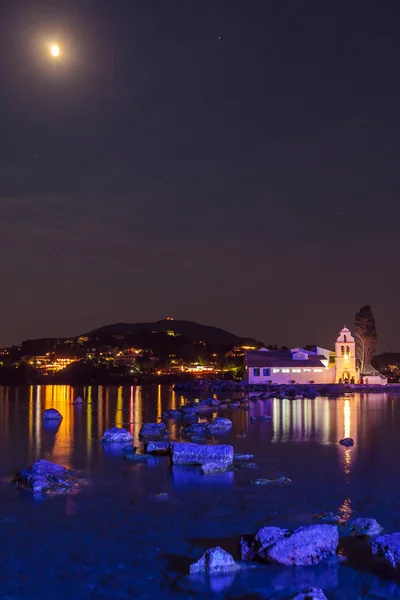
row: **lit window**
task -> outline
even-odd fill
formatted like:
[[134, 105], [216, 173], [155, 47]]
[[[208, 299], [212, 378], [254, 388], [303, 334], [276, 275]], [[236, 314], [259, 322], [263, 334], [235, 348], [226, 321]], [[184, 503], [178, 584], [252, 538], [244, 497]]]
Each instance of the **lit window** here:
[[304, 367], [303, 372], [311, 372], [311, 369], [307, 368], [305, 368]]
[[323, 369], [314, 369], [315, 374], [316, 373], [319, 372], [323, 372]]
[[295, 368], [297, 369], [292, 369], [292, 373], [301, 373], [301, 369], [299, 369]]
[[263, 376], [266, 377], [270, 375], [270, 369], [268, 368], [263, 368]]
[[273, 369], [273, 373], [279, 373], [280, 371], [280, 369], [275, 369], [277, 368]]
[[290, 373], [290, 369], [286, 368], [283, 368], [282, 371], [282, 373]]
[[253, 374], [255, 377], [259, 377], [260, 375], [260, 368], [254, 368], [253, 370]]

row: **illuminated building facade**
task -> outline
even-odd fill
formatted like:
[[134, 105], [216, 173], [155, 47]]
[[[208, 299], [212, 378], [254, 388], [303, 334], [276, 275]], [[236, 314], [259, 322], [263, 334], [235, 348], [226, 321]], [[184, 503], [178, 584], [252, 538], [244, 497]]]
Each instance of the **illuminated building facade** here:
[[[285, 384], [294, 383], [303, 384], [360, 383], [360, 375], [356, 367], [355, 341], [349, 329], [344, 326], [336, 341], [334, 354], [329, 350], [319, 347], [314, 347], [309, 349], [295, 348], [291, 350], [269, 350], [265, 348], [255, 351], [246, 351], [245, 356], [245, 369], [247, 382], [251, 384]], [[386, 385], [388, 380], [375, 370], [373, 376], [363, 379], [363, 383]]]

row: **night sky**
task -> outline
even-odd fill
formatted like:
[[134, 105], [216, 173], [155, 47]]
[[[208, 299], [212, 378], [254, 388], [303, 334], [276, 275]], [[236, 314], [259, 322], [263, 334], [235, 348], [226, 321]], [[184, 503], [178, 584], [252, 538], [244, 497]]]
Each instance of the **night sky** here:
[[[2, 0], [0, 19], [0, 227], [2, 300], [0, 342], [2, 346], [35, 337], [75, 335], [112, 322], [156, 320], [169, 316], [217, 326], [272, 343], [292, 346], [313, 343], [331, 346], [341, 327], [353, 323], [354, 313], [364, 304], [371, 304], [377, 321], [380, 349], [398, 350], [400, 284], [398, 275], [400, 196], [399, 2], [292, 0]], [[55, 61], [48, 52], [52, 42], [60, 43], [61, 56]]]

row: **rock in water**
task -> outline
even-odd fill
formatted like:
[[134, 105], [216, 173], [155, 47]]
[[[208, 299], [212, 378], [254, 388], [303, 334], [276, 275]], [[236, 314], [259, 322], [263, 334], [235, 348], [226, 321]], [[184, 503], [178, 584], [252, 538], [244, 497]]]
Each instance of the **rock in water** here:
[[80, 405], [84, 402], [83, 401], [82, 397], [79, 396], [74, 400], [73, 405]]
[[56, 420], [60, 421], [64, 418], [63, 417], [59, 411], [57, 409], [53, 408], [49, 408], [44, 411], [43, 415], [43, 419], [46, 420]]
[[228, 468], [232, 465], [234, 453], [233, 447], [229, 445], [220, 445], [212, 446], [190, 443], [171, 443], [172, 461], [173, 464], [188, 465], [204, 465], [208, 463]]
[[211, 433], [221, 431], [229, 431], [232, 427], [232, 421], [229, 419], [221, 417], [216, 417], [208, 426], [207, 428]]
[[234, 458], [235, 461], [249, 461], [255, 458], [253, 454], [245, 454], [235, 453]]
[[162, 422], [160, 423], [147, 423], [143, 425], [139, 433], [139, 439], [144, 440], [148, 438], [157, 438], [159, 439], [165, 437], [167, 434], [166, 425]]
[[375, 540], [372, 544], [372, 552], [375, 557], [381, 560], [394, 569], [399, 569], [400, 565], [400, 532], [383, 535], [375, 539]]
[[201, 466], [201, 473], [204, 475], [224, 472], [231, 468], [230, 466], [223, 463], [217, 462], [207, 462]]
[[356, 518], [348, 523], [345, 527], [346, 531], [351, 535], [356, 536], [354, 537], [370, 536], [370, 537], [379, 535], [383, 531], [383, 527], [374, 519], [370, 518]]
[[12, 482], [20, 488], [27, 491], [32, 491], [35, 493], [64, 492], [69, 491], [77, 485], [77, 481], [72, 471], [61, 465], [45, 460], [37, 460], [33, 465], [18, 472], [15, 476]]
[[352, 438], [344, 438], [339, 441], [339, 444], [344, 446], [346, 447], [350, 447], [354, 445], [354, 439]]
[[315, 588], [313, 587], [293, 596], [291, 596], [289, 600], [327, 600], [326, 596], [320, 588]]
[[290, 535], [290, 531], [286, 529], [282, 529], [278, 527], [271, 526], [267, 526], [258, 530], [253, 540], [252, 547], [254, 550], [261, 558], [266, 559], [266, 551], [270, 548], [280, 540], [286, 536]]
[[341, 516], [336, 513], [330, 512], [322, 512], [324, 513], [319, 513], [313, 514], [313, 519], [325, 522], [332, 523], [339, 522], [343, 520]]
[[231, 555], [220, 547], [216, 547], [208, 550], [205, 553], [198, 561], [190, 566], [190, 574], [204, 573], [212, 575], [228, 573], [238, 571], [240, 568], [235, 562]]
[[287, 485], [292, 483], [292, 480], [286, 477], [282, 476], [281, 476], [277, 478], [258, 478], [252, 481], [253, 484], [261, 486], [262, 485]]
[[339, 541], [338, 528], [333, 525], [312, 525], [298, 528], [289, 536], [282, 538], [265, 551], [265, 555], [268, 561], [278, 563], [287, 566], [306, 566], [316, 564], [328, 556], [335, 554]]
[[167, 440], [166, 442], [162, 441], [152, 441], [145, 443], [145, 451], [147, 454], [162, 455], [168, 455], [170, 451], [170, 444]]
[[129, 431], [123, 428], [117, 427], [112, 428], [108, 429], [104, 432], [102, 439], [101, 437], [101, 442], [105, 443], [122, 442], [126, 443], [133, 440], [133, 437]]

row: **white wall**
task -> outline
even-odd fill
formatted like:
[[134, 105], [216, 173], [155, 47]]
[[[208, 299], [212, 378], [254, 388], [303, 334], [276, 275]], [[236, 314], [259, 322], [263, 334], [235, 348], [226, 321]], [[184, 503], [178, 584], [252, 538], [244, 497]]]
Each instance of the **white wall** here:
[[[287, 384], [294, 380], [296, 383], [307, 384], [313, 381], [316, 383], [333, 383], [335, 380], [335, 368], [325, 369], [326, 368], [310, 367], [309, 372], [306, 367], [299, 367], [300, 372], [292, 372], [298, 368], [294, 365], [293, 367], [283, 369], [279, 367], [279, 372], [274, 372], [274, 369], [270, 368], [270, 375], [263, 375], [263, 368], [260, 368], [260, 376], [254, 376], [254, 368], [252, 367], [247, 368], [247, 379], [249, 384], [265, 384], [272, 380], [272, 384]], [[282, 372], [287, 370], [290, 372]]]

